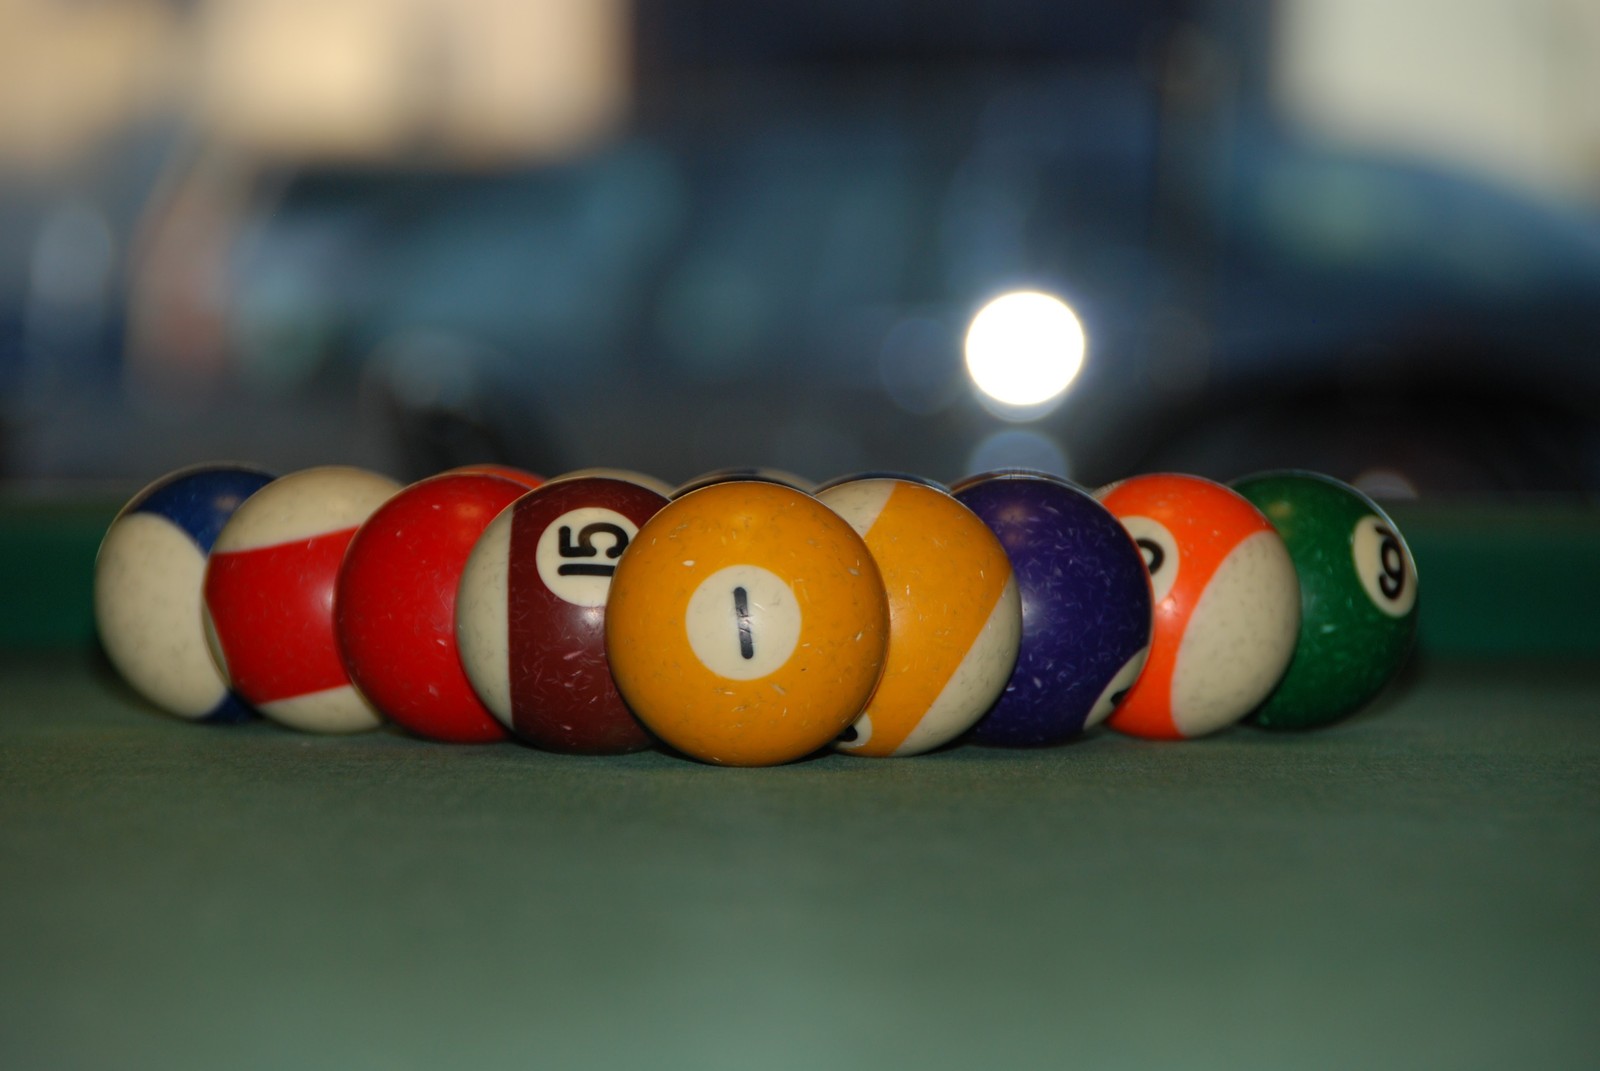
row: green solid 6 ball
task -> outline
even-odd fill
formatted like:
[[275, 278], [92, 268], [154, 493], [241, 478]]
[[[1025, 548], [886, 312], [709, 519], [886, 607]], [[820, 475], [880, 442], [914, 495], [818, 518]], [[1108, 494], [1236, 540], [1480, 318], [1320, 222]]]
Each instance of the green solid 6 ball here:
[[1286, 543], [1301, 585], [1302, 615], [1300, 637], [1285, 677], [1251, 718], [1266, 728], [1308, 729], [1336, 722], [1369, 703], [1401, 669], [1413, 645], [1417, 626], [1417, 574], [1412, 555], [1397, 527], [1368, 496], [1333, 478], [1309, 472], [1288, 471], [1257, 474], [1233, 482], [1232, 487], [1265, 514]]

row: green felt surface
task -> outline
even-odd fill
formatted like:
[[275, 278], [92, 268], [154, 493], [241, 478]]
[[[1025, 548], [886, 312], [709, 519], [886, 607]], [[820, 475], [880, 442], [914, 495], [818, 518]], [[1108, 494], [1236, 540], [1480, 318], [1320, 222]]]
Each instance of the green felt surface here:
[[1590, 1068], [1600, 1047], [1600, 668], [1425, 662], [1372, 713], [1318, 734], [1284, 735], [1239, 728], [1200, 742], [1158, 745], [1106, 735], [1038, 753], [965, 748], [897, 762], [833, 757], [772, 770], [719, 770], [655, 754], [599, 759], [550, 756], [511, 744], [461, 748], [421, 743], [393, 733], [318, 739], [261, 724], [229, 729], [185, 725], [147, 711], [84, 655], [10, 656], [0, 666], [0, 1066], [11, 1068], [869, 1068]]

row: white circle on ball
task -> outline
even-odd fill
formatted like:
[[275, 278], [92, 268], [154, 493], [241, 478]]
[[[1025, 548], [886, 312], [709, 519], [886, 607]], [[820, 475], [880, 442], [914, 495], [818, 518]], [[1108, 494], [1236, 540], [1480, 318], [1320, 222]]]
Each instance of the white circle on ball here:
[[621, 513], [601, 507], [583, 507], [563, 514], [549, 524], [541, 534], [535, 553], [540, 580], [551, 593], [571, 604], [587, 607], [599, 607], [606, 604], [612, 577], [622, 553], [639, 532], [637, 526]]
[[1078, 375], [1083, 363], [1086, 341], [1082, 324], [1072, 309], [1058, 298], [1041, 292], [1021, 291], [1001, 295], [983, 306], [973, 318], [965, 338], [965, 360], [970, 377], [981, 392], [1003, 405], [1027, 407], [1040, 405], [1063, 393]]
[[1417, 590], [1415, 566], [1405, 545], [1389, 523], [1375, 515], [1367, 515], [1357, 522], [1351, 537], [1351, 548], [1354, 568], [1370, 600], [1381, 612], [1396, 618], [1405, 616], [1415, 605]]
[[1152, 518], [1137, 515], [1119, 518], [1140, 551], [1152, 583], [1152, 605], [1159, 605], [1171, 590], [1176, 581], [1180, 566], [1180, 554], [1177, 540], [1165, 526]]
[[803, 617], [797, 597], [786, 582], [770, 570], [751, 564], [737, 564], [720, 569], [700, 584], [689, 598], [684, 622], [691, 648], [702, 663], [716, 675], [735, 680], [756, 680], [777, 671], [788, 661], [799, 642]]

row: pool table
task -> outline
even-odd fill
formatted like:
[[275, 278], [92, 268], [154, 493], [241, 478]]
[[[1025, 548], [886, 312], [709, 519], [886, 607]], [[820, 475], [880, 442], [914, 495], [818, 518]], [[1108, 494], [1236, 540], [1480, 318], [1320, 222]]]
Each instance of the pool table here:
[[116, 681], [93, 645], [88, 570], [114, 501], [0, 495], [0, 1068], [870, 1068], [1594, 1068], [1600, 1061], [1600, 518], [1573, 507], [1416, 506], [1398, 511], [1422, 573], [1422, 642], [1406, 673], [1370, 711], [1327, 730], [1285, 736], [1242, 727], [1197, 742], [1155, 744], [1105, 733], [1037, 752], [961, 747], [902, 761], [830, 756], [772, 769], [723, 770], [652, 752], [613, 759], [548, 755], [517, 744], [438, 746], [388, 730], [343, 739], [302, 736], [269, 724], [199, 727], [154, 713]]

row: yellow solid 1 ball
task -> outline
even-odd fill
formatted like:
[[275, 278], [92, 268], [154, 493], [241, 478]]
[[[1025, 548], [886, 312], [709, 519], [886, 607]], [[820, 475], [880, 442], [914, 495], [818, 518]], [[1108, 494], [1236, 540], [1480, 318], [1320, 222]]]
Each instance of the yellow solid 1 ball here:
[[606, 654], [620, 692], [637, 717], [664, 742], [690, 756], [721, 765], [760, 766], [795, 760], [827, 746], [858, 718], [878, 683], [888, 645], [888, 608], [882, 581], [867, 545], [843, 519], [811, 496], [784, 485], [731, 481], [706, 487], [673, 501], [647, 521], [620, 560], [612, 582], [606, 620]]

